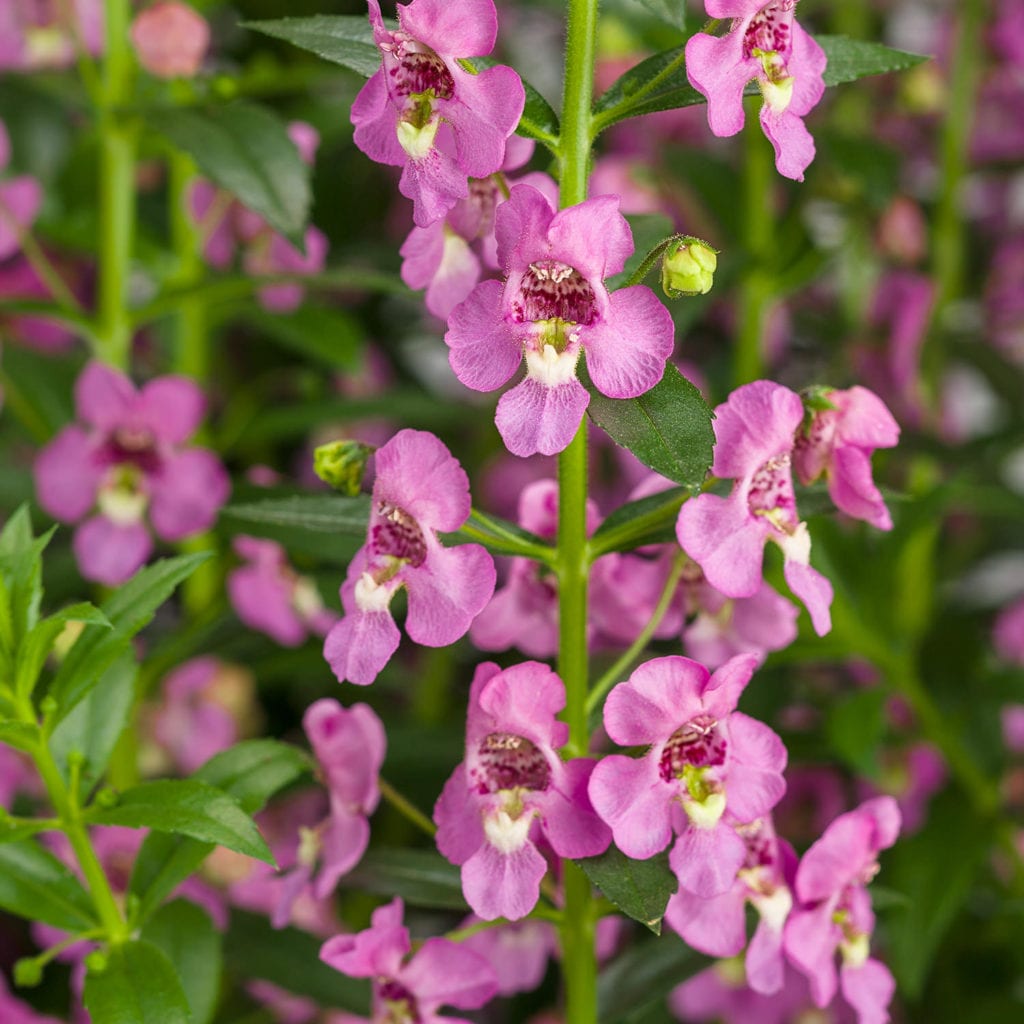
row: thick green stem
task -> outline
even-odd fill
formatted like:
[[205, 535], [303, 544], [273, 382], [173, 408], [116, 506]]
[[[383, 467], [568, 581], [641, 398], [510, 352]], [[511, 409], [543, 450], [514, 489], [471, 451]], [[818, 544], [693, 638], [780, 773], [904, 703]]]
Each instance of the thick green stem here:
[[[188, 213], [188, 191], [195, 174], [193, 160], [184, 154], [174, 150], [169, 157], [168, 209], [172, 243], [178, 264], [172, 282], [177, 288], [190, 289], [203, 279], [200, 232]], [[191, 377], [202, 385], [208, 376], [208, 353], [205, 308], [202, 298], [193, 294], [182, 297], [175, 315], [175, 340], [174, 359], [176, 372]]]
[[129, 0], [107, 0], [105, 5], [106, 45], [103, 85], [103, 106], [100, 112], [99, 214], [100, 218], [97, 353], [105, 362], [122, 369], [128, 369], [132, 328], [128, 307], [128, 282], [135, 223], [136, 205], [135, 179], [136, 133], [134, 127], [125, 123], [119, 109], [131, 96], [132, 55], [128, 39], [128, 28], [131, 11]]
[[[588, 676], [587, 626], [587, 589], [589, 568], [586, 528], [587, 471], [587, 428], [584, 420], [572, 442], [559, 457], [559, 509], [557, 571], [559, 582], [559, 646], [558, 669], [566, 687], [565, 719], [570, 729], [566, 755], [579, 756], [587, 751], [589, 740], [586, 704]], [[563, 208], [583, 202], [587, 196], [591, 139], [591, 111], [596, 50], [597, 0], [569, 0], [560, 153], [560, 203]], [[589, 880], [572, 861], [563, 862], [564, 915], [560, 928], [565, 995], [565, 1024], [597, 1024], [596, 988], [597, 970], [594, 937], [595, 922], [594, 901]]]
[[737, 300], [737, 332], [734, 365], [734, 387], [764, 377], [763, 337], [766, 314], [771, 295], [771, 280], [769, 272], [769, 251], [771, 243], [772, 223], [771, 197], [772, 185], [771, 149], [761, 130], [759, 121], [753, 109], [747, 109], [747, 125], [744, 130], [744, 241], [750, 263], [741, 283]]

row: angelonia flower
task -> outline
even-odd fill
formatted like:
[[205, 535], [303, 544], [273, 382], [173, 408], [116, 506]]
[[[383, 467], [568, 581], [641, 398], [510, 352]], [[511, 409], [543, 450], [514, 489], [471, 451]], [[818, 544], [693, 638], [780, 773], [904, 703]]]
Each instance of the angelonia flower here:
[[[859, 1024], [882, 1024], [889, 1019], [887, 1009], [896, 985], [887, 967], [869, 956], [874, 917], [866, 887], [878, 871], [878, 853], [894, 844], [902, 825], [896, 800], [886, 796], [872, 799], [836, 819], [802, 857], [795, 876], [794, 891], [797, 904], [786, 923], [784, 935], [785, 951], [790, 962], [808, 977], [815, 1005], [826, 1008], [836, 995], [837, 985], [858, 1016]], [[835, 955], [840, 952], [843, 964], [837, 978]]]
[[896, 799], [900, 814], [902, 835], [908, 836], [918, 831], [926, 821], [929, 800], [946, 785], [948, 774], [946, 764], [939, 750], [924, 741], [901, 748], [887, 748], [881, 752], [881, 774], [874, 784], [865, 780], [858, 780], [857, 791], [863, 800], [886, 793]]
[[[79, 36], [89, 54], [96, 57], [102, 52], [104, 41], [104, 0], [5, 0], [0, 5], [0, 70], [30, 71], [70, 66], [75, 60], [75, 33]], [[74, 28], [69, 22], [69, 17], [75, 20]]]
[[808, 485], [825, 475], [830, 496], [839, 510], [883, 530], [892, 529], [892, 521], [881, 495], [872, 478], [871, 455], [878, 448], [894, 447], [898, 443], [900, 427], [879, 397], [865, 387], [855, 386], [846, 390], [817, 388], [807, 397], [805, 423], [797, 433], [793, 456], [793, 467], [801, 484]]
[[160, 78], [190, 77], [198, 71], [208, 51], [210, 40], [210, 30], [207, 22], [191, 5], [173, 0], [159, 0], [154, 4], [139, 12], [132, 21], [130, 37], [140, 64], [149, 73]]
[[401, 586], [407, 590], [408, 608], [404, 629], [415, 643], [435, 647], [447, 646], [462, 637], [493, 594], [496, 576], [492, 556], [480, 545], [468, 544], [448, 549], [441, 545], [435, 531], [457, 531], [468, 518], [471, 510], [468, 476], [441, 441], [430, 433], [408, 429], [399, 432], [375, 453], [375, 478], [366, 544], [353, 557], [340, 595], [345, 615], [327, 634], [323, 654], [340, 681], [371, 684], [399, 646], [400, 634], [389, 609], [391, 601]]
[[690, 38], [685, 51], [687, 78], [707, 100], [708, 118], [712, 134], [721, 137], [737, 134], [744, 124], [743, 93], [747, 83], [756, 79], [764, 100], [760, 114], [761, 127], [774, 148], [776, 168], [784, 176], [801, 181], [815, 154], [814, 143], [802, 120], [819, 101], [824, 91], [825, 53], [794, 19], [796, 0], [705, 0], [705, 9], [712, 19], [731, 19], [729, 31], [719, 38], [700, 32]]
[[[307, 227], [304, 237], [304, 253], [272, 228], [263, 218], [208, 181], [200, 179], [193, 183], [189, 195], [189, 209], [204, 238], [203, 256], [211, 266], [221, 269], [229, 268], [240, 248], [243, 267], [248, 274], [259, 276], [282, 274], [309, 275], [321, 271], [325, 263], [328, 246], [326, 236], [314, 226]], [[300, 305], [304, 295], [303, 285], [297, 281], [263, 285], [258, 292], [259, 302], [268, 311], [282, 313], [293, 311]], [[287, 132], [304, 162], [313, 165], [320, 136], [311, 125], [296, 120], [288, 125]]]
[[497, 982], [493, 969], [483, 957], [462, 945], [442, 938], [428, 938], [410, 958], [412, 946], [408, 930], [403, 925], [404, 906], [400, 898], [373, 911], [370, 928], [354, 935], [339, 935], [327, 941], [320, 950], [320, 958], [331, 967], [350, 977], [373, 979], [370, 1024], [452, 1024], [458, 1019], [439, 1012], [446, 1005], [462, 1009], [476, 1009], [487, 1003], [497, 992]]
[[501, 917], [516, 921], [530, 912], [537, 902], [547, 863], [535, 844], [541, 835], [559, 857], [586, 857], [602, 853], [610, 842], [610, 831], [596, 815], [587, 795], [587, 785], [595, 762], [587, 757], [563, 761], [557, 752], [568, 740], [568, 727], [555, 718], [566, 702], [564, 683], [547, 665], [529, 661], [503, 670], [490, 661], [477, 667], [471, 688], [466, 737], [466, 757], [446, 783], [434, 809], [438, 848], [450, 862], [461, 866], [463, 892], [472, 910], [486, 921]]
[[1021, 597], [1000, 611], [993, 626], [992, 641], [997, 656], [1009, 664], [1024, 667], [1024, 597]]
[[7, 1024], [59, 1024], [57, 1018], [42, 1014], [26, 1003], [19, 999], [10, 992], [5, 981], [3, 972], [0, 972], [0, 1019]]
[[[61, 322], [37, 315], [14, 315], [0, 312], [0, 328], [5, 340], [14, 340], [42, 352], [53, 353], [65, 351], [74, 345], [76, 340], [76, 334]], [[49, 288], [29, 261], [20, 255], [0, 264], [0, 311], [5, 299], [52, 300], [52, 295]], [[74, 291], [81, 291], [77, 286], [72, 285]]]
[[228, 573], [227, 586], [232, 605], [242, 622], [251, 628], [266, 634], [284, 646], [299, 646], [311, 634], [325, 636], [339, 616], [325, 607], [314, 581], [295, 572], [289, 562], [284, 548], [272, 541], [241, 536], [236, 538], [233, 545], [236, 552], [246, 560], [244, 564]]
[[674, 344], [673, 318], [648, 287], [635, 285], [609, 294], [604, 279], [621, 271], [633, 248], [631, 232], [615, 196], [601, 196], [557, 212], [541, 191], [519, 184], [496, 213], [497, 253], [506, 280], [482, 282], [452, 313], [445, 338], [453, 371], [464, 385], [478, 391], [491, 391], [503, 386], [526, 360], [526, 377], [500, 398], [495, 421], [507, 449], [518, 457], [561, 452], [574, 437], [590, 398], [575, 372], [581, 354], [585, 353], [589, 375], [599, 392], [614, 398], [638, 397], [659, 382]]
[[[737, 833], [746, 845], [746, 857], [730, 889], [714, 897], [702, 898], [682, 888], [670, 898], [664, 919], [689, 945], [703, 953], [719, 957], [734, 957], [746, 948], [745, 969], [747, 983], [756, 993], [771, 994], [780, 990], [784, 981], [783, 928], [793, 903], [790, 887], [797, 864], [796, 854], [788, 844], [777, 836], [770, 815], [736, 827]], [[749, 901], [759, 914], [759, 922], [748, 946], [745, 910]]]
[[163, 541], [178, 541], [209, 528], [228, 496], [231, 484], [223, 465], [211, 451], [185, 445], [200, 424], [206, 405], [201, 391], [190, 379], [171, 375], [154, 379], [137, 391], [127, 376], [99, 362], [89, 362], [75, 384], [75, 406], [79, 422], [64, 428], [39, 454], [35, 463], [36, 488], [41, 507], [62, 522], [82, 522], [75, 531], [73, 547], [83, 577], [113, 586], [126, 580], [149, 558], [153, 545], [150, 527]]
[[649, 660], [610, 692], [604, 707], [604, 724], [610, 739], [622, 746], [644, 746], [647, 752], [637, 759], [621, 755], [606, 756], [594, 769], [588, 792], [594, 807], [611, 829], [617, 847], [630, 858], [647, 859], [664, 849], [678, 835], [668, 860], [683, 889], [703, 899], [718, 896], [729, 891], [748, 856], [748, 846], [735, 827], [755, 821], [768, 813], [784, 794], [785, 746], [770, 728], [734, 709], [759, 660], [748, 653], [731, 659], [712, 675], [703, 665], [684, 657], [671, 656]]
[[[32, 225], [42, 203], [42, 187], [36, 179], [29, 175], [21, 175], [13, 177], [0, 177], [0, 260], [4, 260], [20, 251], [21, 246], [20, 235]], [[10, 140], [4, 123], [0, 120], [0, 175], [6, 170], [11, 158]]]
[[525, 104], [525, 91], [517, 72], [506, 66], [494, 66], [476, 73], [468, 72], [461, 61], [491, 53], [497, 37], [497, 14], [493, 0], [463, 0], [456, 6], [445, 0], [414, 0], [397, 8], [399, 29], [391, 33], [384, 24], [378, 0], [368, 0], [370, 20], [383, 63], [360, 91], [351, 108], [355, 144], [374, 161], [403, 168], [398, 191], [413, 202], [414, 222], [422, 228], [441, 218], [460, 200], [470, 196], [468, 178], [485, 179], [501, 169], [507, 141], [517, 125]]
[[331, 895], [340, 879], [359, 863], [369, 843], [370, 831], [368, 819], [379, 803], [379, 774], [386, 750], [386, 736], [383, 724], [375, 712], [366, 704], [357, 704], [347, 709], [331, 698], [315, 701], [303, 715], [303, 726], [310, 743], [329, 796], [329, 815], [313, 828], [300, 827], [295, 867], [285, 874], [271, 921], [275, 927], [284, 927], [292, 917], [294, 902], [308, 887], [315, 901], [322, 901]]
[[762, 585], [763, 548], [769, 540], [779, 545], [783, 551], [785, 581], [806, 606], [819, 637], [831, 629], [832, 585], [808, 564], [811, 543], [807, 525], [798, 518], [791, 470], [796, 434], [804, 419], [804, 407], [799, 395], [771, 381], [757, 381], [738, 388], [715, 411], [716, 444], [712, 472], [717, 477], [735, 480], [728, 498], [706, 492], [684, 503], [677, 522], [677, 537], [684, 551], [700, 566], [709, 583], [728, 597], [752, 597]]
[[[544, 979], [551, 957], [556, 954], [559, 945], [557, 933], [551, 922], [526, 919], [495, 927], [485, 928], [462, 940], [461, 945], [479, 954], [492, 966], [498, 981], [497, 995], [506, 996], [535, 990]], [[482, 919], [472, 914], [461, 923], [460, 928], [467, 928]]]

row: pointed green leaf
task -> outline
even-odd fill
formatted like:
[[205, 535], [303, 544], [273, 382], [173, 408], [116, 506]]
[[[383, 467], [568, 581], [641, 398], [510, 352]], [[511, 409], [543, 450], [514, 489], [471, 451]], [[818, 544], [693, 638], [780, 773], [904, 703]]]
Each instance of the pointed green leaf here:
[[72, 934], [94, 928], [97, 924], [91, 899], [70, 869], [35, 841], [27, 840], [0, 845], [0, 907], [31, 921], [40, 921]]
[[626, 915], [641, 923], [657, 935], [661, 935], [661, 923], [669, 898], [678, 888], [678, 881], [668, 865], [668, 854], [664, 853], [643, 861], [630, 859], [612, 844], [605, 853], [595, 857], [580, 859], [576, 862], [595, 886]]
[[35, 750], [41, 732], [37, 726], [26, 723], [14, 721], [0, 721], [0, 742], [15, 749], [27, 752]]
[[208, 551], [158, 561], [142, 569], [114, 592], [101, 608], [112, 629], [99, 624], [89, 625], [71, 648], [58, 670], [50, 689], [50, 695], [56, 699], [59, 709], [55, 719], [58, 723], [83, 699], [115, 660], [127, 649], [133, 636], [149, 623], [158, 607], [168, 599], [175, 588], [209, 557]]
[[459, 868], [449, 863], [436, 850], [389, 848], [374, 848], [356, 868], [341, 880], [340, 885], [388, 896], [400, 896], [411, 905], [443, 909], [468, 910], [463, 893]]
[[90, 970], [86, 977], [83, 999], [93, 1024], [192, 1024], [188, 1003], [175, 968], [165, 953], [149, 942], [138, 940], [111, 947], [107, 954], [103, 971]]
[[695, 491], [702, 485], [713, 458], [714, 433], [711, 424], [714, 415], [696, 388], [671, 364], [667, 364], [662, 380], [646, 394], [634, 399], [610, 399], [591, 387], [591, 400], [588, 410], [591, 419], [619, 445], [628, 449], [643, 463], [660, 474]]
[[55, 642], [69, 622], [80, 622], [87, 625], [91, 624], [108, 629], [112, 627], [103, 613], [86, 601], [64, 609], [36, 623], [25, 638], [19, 651], [15, 680], [16, 693], [26, 697], [31, 696], [47, 657], [51, 651]]
[[368, 495], [349, 497], [338, 495], [304, 495], [229, 506], [222, 510], [222, 516], [252, 526], [294, 527], [319, 533], [342, 534], [364, 538], [367, 530], [371, 501]]
[[604, 520], [591, 538], [590, 544], [592, 557], [612, 551], [632, 550], [643, 545], [674, 541], [679, 509], [688, 496], [686, 488], [674, 487], [623, 505], [616, 509]]
[[364, 339], [364, 332], [359, 323], [351, 314], [341, 309], [318, 306], [305, 303], [298, 309], [289, 313], [273, 313], [256, 309], [246, 314], [245, 320], [287, 350], [307, 356], [332, 369], [355, 370]]
[[892, 48], [880, 43], [862, 41], [839, 35], [822, 35], [813, 37], [826, 53], [827, 63], [823, 77], [827, 87], [850, 82], [865, 77], [909, 69], [932, 58], [927, 55], [916, 54]]
[[205, 842], [217, 844], [273, 865], [273, 857], [251, 819], [232, 796], [204, 782], [190, 780], [162, 780], [144, 783], [121, 794], [117, 805], [111, 808], [95, 809], [88, 811], [89, 824], [147, 828], [186, 836]]
[[37, 538], [33, 536], [30, 516], [26, 505], [21, 505], [9, 518], [0, 532], [0, 574], [4, 576], [9, 602], [10, 624], [15, 645], [19, 644], [37, 623], [42, 593], [42, 555], [55, 531], [55, 526]]
[[311, 204], [311, 169], [306, 165], [288, 134], [285, 123], [268, 109], [246, 103], [233, 103], [227, 106], [205, 110], [178, 108], [149, 115], [147, 125], [164, 136], [177, 148], [192, 156], [202, 173], [238, 199], [247, 208], [265, 218], [269, 224], [300, 248], [304, 247], [303, 237]]
[[376, 73], [382, 66], [381, 54], [374, 41], [373, 31], [367, 16], [317, 15], [316, 16], [242, 22], [240, 26], [288, 42], [333, 63], [343, 66], [367, 78]]

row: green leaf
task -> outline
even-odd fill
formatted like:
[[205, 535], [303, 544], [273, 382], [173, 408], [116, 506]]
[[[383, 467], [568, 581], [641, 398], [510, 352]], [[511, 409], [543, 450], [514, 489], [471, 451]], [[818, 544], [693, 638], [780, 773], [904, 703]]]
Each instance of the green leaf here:
[[205, 111], [185, 108], [166, 110], [148, 116], [147, 125], [162, 134], [176, 147], [193, 157], [201, 171], [217, 185], [231, 193], [246, 207], [265, 218], [270, 225], [301, 249], [311, 203], [310, 171], [287, 132], [284, 122], [268, 109], [246, 103], [234, 103]]
[[331, 62], [347, 68], [367, 78], [376, 73], [382, 66], [381, 54], [374, 41], [373, 30], [366, 16], [315, 15], [317, 16], [243, 22], [241, 26], [274, 38], [286, 41]]
[[826, 87], [850, 82], [865, 77], [909, 69], [933, 58], [929, 56], [898, 50], [879, 43], [861, 41], [838, 35], [822, 35], [813, 37], [826, 53], [827, 63], [823, 76]]
[[40, 736], [40, 731], [37, 726], [26, 723], [14, 721], [0, 721], [0, 743], [25, 752], [30, 752], [34, 750]]
[[175, 588], [209, 557], [208, 551], [158, 561], [142, 569], [114, 592], [101, 609], [112, 628], [97, 624], [88, 625], [65, 657], [51, 685], [50, 694], [58, 703], [57, 722], [67, 716], [80, 701], [84, 699], [110, 666], [129, 647], [132, 637], [150, 622], [157, 608], [167, 600]]
[[695, 386], [669, 362], [661, 381], [644, 395], [633, 399], [614, 399], [606, 397], [590, 386], [591, 400], [588, 410], [591, 419], [619, 445], [628, 449], [643, 463], [660, 474], [694, 491], [701, 487], [713, 457], [714, 434], [711, 424], [713, 414]]
[[672, 932], [663, 936], [636, 943], [602, 969], [598, 982], [598, 1019], [601, 1024], [629, 1024], [652, 1005], [663, 1001], [671, 990], [710, 964], [712, 960], [694, 951]]
[[212, 1019], [217, 1003], [222, 965], [222, 937], [207, 913], [200, 906], [185, 900], [176, 900], [159, 909], [147, 923], [142, 932], [142, 937], [164, 953], [173, 966], [183, 988], [191, 1014], [192, 1024], [207, 1024]]
[[623, 271], [606, 280], [606, 285], [611, 292], [624, 286], [639, 269], [652, 251], [674, 235], [674, 226], [672, 220], [663, 214], [646, 214], [630, 215], [626, 218], [630, 226], [634, 245], [634, 252], [626, 261]]
[[367, 531], [371, 501], [367, 494], [351, 498], [339, 495], [308, 495], [266, 500], [247, 504], [228, 506], [222, 510], [221, 516], [250, 525], [287, 526], [321, 533], [350, 535], [365, 538]]
[[473, 510], [469, 519], [460, 532], [440, 534], [446, 544], [480, 543], [493, 553], [506, 555], [550, 559], [555, 552], [549, 543], [539, 536], [499, 517]]
[[164, 952], [148, 941], [136, 940], [112, 947], [107, 954], [105, 969], [100, 972], [91, 969], [85, 978], [84, 1003], [93, 1024], [192, 1024], [188, 1003], [174, 966]]
[[71, 606], [46, 618], [35, 625], [25, 638], [20, 650], [17, 664], [15, 687], [18, 694], [27, 697], [31, 696], [46, 660], [55, 642], [69, 622], [80, 622], [87, 625], [92, 624], [109, 629], [111, 625], [103, 613], [86, 601]]
[[162, 780], [144, 783], [121, 794], [118, 804], [113, 808], [89, 809], [88, 818], [90, 824], [146, 828], [188, 836], [204, 842], [217, 844], [270, 864], [275, 863], [270, 852], [251, 819], [232, 796], [204, 782], [190, 780]]
[[341, 309], [304, 304], [298, 309], [285, 315], [254, 310], [246, 315], [245, 320], [288, 350], [313, 359], [332, 369], [355, 370], [363, 343], [363, 332], [354, 316]]
[[678, 890], [678, 881], [668, 865], [668, 854], [664, 853], [643, 861], [630, 859], [612, 844], [605, 853], [595, 857], [580, 859], [576, 862], [595, 886], [626, 915], [639, 922], [657, 935], [661, 935], [661, 923], [669, 898]]
[[66, 781], [69, 777], [67, 763], [69, 754], [76, 752], [85, 756], [81, 774], [80, 797], [84, 798], [102, 778], [114, 748], [128, 720], [134, 700], [134, 686], [138, 670], [133, 651], [126, 651], [105, 671], [87, 697], [82, 701], [59, 723], [50, 736], [49, 746]]
[[31, 921], [41, 921], [71, 934], [93, 929], [97, 924], [91, 899], [71, 870], [34, 840], [0, 845], [0, 907]]
[[325, 1006], [339, 1008], [368, 1017], [370, 1006], [370, 984], [368, 980], [349, 978], [318, 960], [322, 939], [294, 928], [273, 929], [265, 916], [235, 910], [232, 914], [224, 949], [228, 968], [242, 977], [262, 979]]
[[21, 505], [9, 518], [0, 532], [0, 572], [5, 578], [9, 602], [10, 620], [15, 648], [37, 624], [42, 592], [42, 554], [56, 530], [55, 526], [39, 537], [34, 537], [27, 505]]
[[844, 760], [855, 772], [870, 778], [877, 778], [879, 773], [878, 752], [885, 735], [888, 715], [886, 711], [887, 695], [881, 687], [855, 692], [832, 704], [826, 718], [826, 734], [831, 750]]
[[[269, 739], [243, 742], [213, 757], [196, 772], [195, 778], [217, 787], [237, 799], [246, 813], [256, 814], [270, 797], [309, 770], [310, 761], [298, 748]], [[182, 836], [155, 832], [146, 837], [133, 868], [128, 890], [139, 898], [139, 918], [143, 920], [186, 878], [190, 876], [213, 849], [213, 844]]]
[[550, 147], [558, 144], [560, 127], [557, 115], [546, 99], [529, 83], [523, 80], [526, 98], [524, 110], [516, 130], [516, 134], [543, 142]]
[[640, 3], [659, 19], [666, 24], [681, 31], [685, 31], [687, 18], [686, 11], [686, 4], [681, 0], [640, 0]]
[[672, 542], [675, 538], [675, 527], [679, 510], [689, 493], [686, 488], [674, 487], [625, 504], [614, 510], [601, 524], [590, 540], [592, 556], [596, 557], [607, 552], [629, 550], [649, 544]]
[[369, 851], [357, 868], [340, 880], [342, 886], [389, 896], [400, 896], [410, 904], [423, 907], [469, 911], [462, 890], [460, 869], [446, 861], [436, 850], [392, 848], [375, 848]]

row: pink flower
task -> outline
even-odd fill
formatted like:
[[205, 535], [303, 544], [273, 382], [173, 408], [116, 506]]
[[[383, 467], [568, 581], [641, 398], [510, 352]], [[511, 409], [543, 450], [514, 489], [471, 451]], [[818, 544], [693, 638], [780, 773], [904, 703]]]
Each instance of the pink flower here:
[[196, 74], [209, 48], [210, 32], [208, 23], [193, 7], [175, 0], [161, 0], [137, 14], [131, 25], [130, 35], [140, 63], [145, 70], [159, 78], [189, 77]]
[[587, 796], [587, 784], [595, 763], [586, 757], [563, 762], [557, 751], [568, 739], [568, 727], [554, 717], [565, 705], [565, 686], [550, 668], [538, 662], [526, 662], [503, 670], [490, 661], [477, 667], [471, 690], [467, 723], [466, 760], [453, 772], [435, 806], [438, 848], [453, 864], [461, 865], [463, 890], [471, 909], [487, 921], [501, 916], [517, 921], [533, 909], [548, 865], [534, 843], [538, 830], [561, 857], [589, 857], [604, 852], [610, 840], [609, 831], [596, 815]]
[[404, 908], [400, 898], [373, 911], [370, 928], [353, 936], [340, 935], [328, 940], [321, 949], [320, 958], [331, 967], [351, 977], [373, 979], [373, 1001], [371, 1020], [376, 1024], [392, 1021], [414, 1021], [420, 1024], [464, 1024], [461, 1019], [439, 1014], [443, 1004], [465, 1009], [476, 1009], [488, 1002], [497, 993], [497, 982], [492, 968], [484, 958], [459, 944], [440, 938], [429, 938], [410, 958], [411, 944], [408, 930], [402, 923]]
[[[42, 203], [42, 187], [36, 179], [28, 175], [0, 180], [0, 261], [20, 251], [22, 233], [32, 225]], [[5, 170], [10, 160], [10, 140], [4, 124], [0, 120], [0, 173]]]
[[296, 573], [289, 563], [284, 548], [272, 541], [240, 536], [234, 542], [235, 551], [248, 561], [228, 575], [227, 585], [232, 604], [240, 619], [249, 627], [265, 633], [284, 646], [299, 646], [311, 633], [324, 637], [337, 620], [337, 615], [325, 608], [314, 580]]
[[371, 684], [397, 648], [401, 637], [388, 607], [398, 588], [405, 586], [408, 596], [407, 633], [416, 643], [436, 647], [448, 646], [462, 636], [493, 594], [496, 573], [491, 555], [475, 543], [448, 549], [439, 544], [435, 531], [456, 531], [471, 513], [468, 477], [440, 440], [430, 433], [406, 429], [399, 432], [375, 454], [376, 471], [367, 541], [353, 558], [340, 593], [345, 615], [328, 633], [323, 654], [338, 678], [362, 685]]
[[815, 153], [814, 143], [802, 120], [819, 101], [824, 91], [825, 53], [794, 19], [795, 0], [705, 0], [705, 8], [712, 19], [733, 19], [728, 33], [720, 38], [697, 32], [686, 45], [686, 71], [691, 84], [707, 99], [709, 124], [715, 136], [730, 136], [738, 133], [744, 124], [743, 93], [747, 83], [756, 78], [764, 99], [760, 114], [761, 127], [775, 149], [776, 167], [781, 175], [801, 181]]
[[1000, 710], [1001, 731], [1004, 743], [1008, 751], [1014, 754], [1024, 753], [1024, 704], [1016, 703], [1004, 704]]
[[837, 975], [834, 960], [837, 949], [842, 953], [843, 965], [839, 981], [844, 996], [858, 1014], [859, 1024], [883, 1024], [890, 1019], [886, 1010], [896, 984], [885, 965], [869, 957], [869, 944], [875, 921], [866, 886], [878, 871], [877, 854], [894, 843], [900, 830], [900, 811], [892, 797], [878, 797], [835, 819], [802, 858], [796, 874], [794, 890], [799, 904], [787, 921], [784, 937], [786, 954], [792, 963], [809, 978], [815, 1004], [823, 1008], [831, 1002], [837, 990]]
[[[735, 829], [746, 845], [746, 858], [731, 888], [717, 896], [704, 899], [682, 888], [670, 898], [664, 918], [691, 947], [711, 956], [732, 957], [747, 949], [745, 963], [747, 982], [754, 991], [767, 995], [780, 991], [784, 982], [783, 928], [793, 902], [789, 884], [796, 869], [796, 856], [789, 844], [777, 837], [771, 818], [767, 816]], [[749, 900], [760, 916], [756, 931], [747, 945], [745, 907]]]
[[862, 519], [883, 530], [892, 529], [892, 522], [881, 495], [872, 479], [870, 460], [874, 449], [896, 446], [899, 438], [899, 426], [880, 398], [866, 388], [856, 386], [844, 391], [824, 389], [808, 409], [809, 421], [797, 432], [793, 463], [800, 482], [806, 486], [825, 474], [830, 495], [837, 508], [855, 518]]
[[1002, 610], [997, 617], [993, 626], [992, 641], [997, 656], [1009, 664], [1024, 667], [1024, 596]]
[[517, 126], [526, 98], [520, 77], [510, 67], [495, 66], [474, 74], [466, 70], [461, 60], [491, 53], [497, 37], [497, 16], [493, 0], [464, 0], [456, 7], [444, 0], [417, 0], [398, 7], [399, 30], [391, 33], [384, 24], [378, 0], [368, 0], [370, 19], [383, 60], [381, 68], [367, 82], [354, 101], [351, 112], [355, 144], [374, 161], [403, 168], [398, 190], [414, 203], [414, 222], [422, 228], [443, 217], [455, 203], [469, 195], [468, 178], [485, 179], [502, 167], [507, 140]]
[[[460, 945], [479, 954], [492, 966], [498, 981], [498, 994], [503, 996], [532, 991], [543, 982], [551, 956], [558, 950], [557, 933], [550, 922], [530, 919], [482, 930], [463, 940]], [[471, 914], [460, 927], [467, 927], [482, 920]], [[601, 923], [609, 919], [603, 918]]]
[[4, 978], [3, 972], [0, 972], [0, 1019], [6, 1024], [59, 1024], [57, 1018], [42, 1015], [32, 1007], [20, 1000], [10, 993]]
[[[71, 66], [75, 59], [74, 33], [78, 33], [89, 53], [95, 57], [102, 52], [104, 39], [103, 0], [5, 0], [0, 5], [0, 70], [10, 69], [27, 71], [45, 68]], [[69, 23], [69, 17], [75, 20], [74, 29]]]
[[[36, 315], [11, 315], [0, 312], [0, 326], [6, 338], [18, 341], [41, 352], [54, 353], [66, 351], [75, 344], [75, 334], [59, 321]], [[29, 261], [20, 256], [0, 264], [0, 299], [12, 299], [49, 300], [53, 297], [49, 288]], [[81, 290], [73, 285], [75, 291]]]
[[590, 397], [576, 376], [576, 364], [585, 350], [589, 374], [598, 390], [611, 397], [626, 398], [644, 394], [660, 380], [675, 341], [671, 315], [646, 286], [633, 286], [609, 294], [603, 280], [621, 270], [633, 247], [629, 226], [618, 210], [619, 198], [605, 195], [557, 212], [539, 190], [520, 184], [495, 214], [499, 261], [506, 275], [505, 282], [484, 281], [453, 311], [446, 336], [451, 364], [460, 382], [475, 390], [489, 391], [503, 386], [516, 372], [525, 357], [527, 376], [499, 400], [495, 422], [508, 450], [517, 455], [553, 454], [564, 449], [576, 432]]
[[831, 584], [809, 565], [810, 539], [806, 524], [798, 519], [790, 467], [796, 432], [805, 415], [799, 395], [771, 381], [757, 381], [739, 388], [715, 410], [716, 443], [712, 474], [735, 481], [729, 497], [705, 493], [683, 504], [677, 524], [677, 537], [685, 552], [699, 564], [710, 584], [729, 597], [752, 597], [763, 584], [762, 563], [764, 545], [770, 540], [783, 548], [785, 581], [806, 606], [819, 637], [830, 631]]
[[75, 532], [73, 546], [80, 570], [86, 578], [111, 585], [122, 583], [146, 561], [153, 548], [146, 520], [161, 539], [175, 542], [211, 527], [230, 490], [229, 478], [216, 455], [204, 449], [184, 446], [203, 418], [205, 402], [200, 389], [188, 378], [173, 376], [157, 377], [138, 391], [124, 374], [96, 361], [87, 364], [75, 385], [76, 412], [81, 423], [66, 427], [40, 452], [35, 464], [37, 493], [43, 510], [62, 522], [76, 522], [96, 510]]
[[648, 661], [609, 694], [604, 709], [604, 723], [610, 739], [623, 746], [647, 746], [646, 754], [637, 759], [619, 755], [605, 757], [594, 770], [589, 789], [593, 805], [612, 830], [617, 847], [630, 858], [647, 859], [667, 847], [674, 832], [679, 836], [669, 856], [682, 888], [706, 899], [729, 891], [747, 856], [747, 845], [723, 816], [727, 811], [735, 823], [749, 823], [766, 814], [783, 796], [786, 751], [777, 735], [761, 723], [734, 709], [758, 662], [756, 655], [736, 656], [711, 675], [704, 665], [675, 655]]

